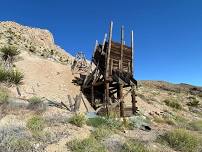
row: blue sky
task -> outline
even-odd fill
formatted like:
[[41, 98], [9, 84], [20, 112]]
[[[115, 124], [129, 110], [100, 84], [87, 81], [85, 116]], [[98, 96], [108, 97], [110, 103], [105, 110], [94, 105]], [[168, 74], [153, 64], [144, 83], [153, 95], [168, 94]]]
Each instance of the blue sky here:
[[24, 25], [48, 29], [53, 33], [56, 43], [73, 55], [75, 55], [77, 51], [84, 51], [89, 59], [95, 44], [95, 40], [102, 42], [105, 32], [108, 32], [109, 23], [112, 19], [114, 23], [113, 40], [120, 41], [120, 29], [121, 25], [125, 25], [125, 31], [126, 43], [130, 43], [129, 39], [131, 30], [134, 30], [135, 42], [135, 65], [136, 79], [141, 80], [163, 80], [176, 83], [180, 83], [183, 82], [202, 86], [202, 0], [127, 0], [123, 1], [115, 0], [74, 0], [70, 1], [66, 0], [1, 0], [0, 15], [0, 21], [11, 20]]

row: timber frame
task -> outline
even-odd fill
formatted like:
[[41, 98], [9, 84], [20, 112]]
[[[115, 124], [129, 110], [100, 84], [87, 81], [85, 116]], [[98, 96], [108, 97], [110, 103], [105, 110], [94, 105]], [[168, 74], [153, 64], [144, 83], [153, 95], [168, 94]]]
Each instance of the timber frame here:
[[[107, 40], [107, 33], [104, 37], [103, 43], [99, 44], [97, 40], [96, 42], [92, 57], [91, 65], [94, 64], [95, 68], [83, 77], [82, 75], [81, 91], [84, 93], [95, 110], [98, 109], [106, 109], [104, 110], [108, 115], [111, 110], [116, 109], [121, 117], [126, 117], [125, 111], [126, 107], [125, 108], [124, 98], [127, 94], [131, 93], [132, 107], [130, 108], [131, 114], [135, 114], [137, 112], [136, 101], [136, 97], [135, 90], [137, 86], [137, 82], [134, 78], [134, 65], [133, 67], [134, 59], [134, 47], [133, 30], [131, 33], [131, 46], [126, 46], [124, 40], [124, 26], [121, 27], [121, 41], [120, 43], [112, 41], [113, 22], [111, 22], [109, 32], [109, 36]], [[127, 88], [127, 90], [124, 95], [124, 89]]]

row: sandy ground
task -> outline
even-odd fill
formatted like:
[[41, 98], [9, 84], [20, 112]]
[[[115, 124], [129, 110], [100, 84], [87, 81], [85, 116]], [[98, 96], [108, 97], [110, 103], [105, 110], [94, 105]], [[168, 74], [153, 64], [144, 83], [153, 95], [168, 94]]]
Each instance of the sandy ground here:
[[[41, 58], [37, 56], [28, 54], [27, 52], [23, 52], [20, 56], [22, 59], [14, 64], [17, 66], [15, 67], [25, 74], [24, 75], [23, 85], [20, 86], [21, 97], [26, 99], [32, 97], [32, 96], [45, 97], [51, 100], [53, 100], [59, 102], [63, 101], [65, 103], [69, 102], [68, 101], [68, 95], [71, 95], [72, 99], [76, 97], [76, 95], [79, 95], [80, 91], [80, 87], [77, 86], [72, 83], [72, 79], [73, 81], [74, 77], [72, 74], [70, 65], [64, 65], [47, 59]], [[18, 96], [17, 92], [15, 88], [11, 88], [12, 91], [15, 96]], [[81, 104], [80, 109], [82, 111], [86, 111], [85, 105]]]

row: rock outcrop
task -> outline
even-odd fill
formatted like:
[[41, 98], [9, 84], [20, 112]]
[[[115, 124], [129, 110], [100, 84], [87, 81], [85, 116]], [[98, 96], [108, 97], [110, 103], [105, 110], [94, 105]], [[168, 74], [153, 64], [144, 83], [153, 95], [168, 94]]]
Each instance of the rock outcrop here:
[[38, 28], [33, 28], [26, 26], [21, 25], [17, 23], [9, 21], [5, 21], [7, 22], [0, 22], [0, 47], [3, 47], [8, 45], [12, 45], [18, 48], [21, 52], [26, 51], [47, 58], [66, 64], [71, 63], [73, 59], [73, 57], [64, 50], [55, 44], [54, 41], [53, 35], [47, 30]]

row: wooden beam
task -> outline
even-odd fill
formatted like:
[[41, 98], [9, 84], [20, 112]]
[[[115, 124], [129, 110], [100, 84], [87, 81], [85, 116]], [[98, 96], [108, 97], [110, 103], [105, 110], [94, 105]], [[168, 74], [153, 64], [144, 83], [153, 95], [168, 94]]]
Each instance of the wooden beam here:
[[132, 89], [131, 93], [132, 101], [132, 113], [135, 114], [137, 113], [137, 109], [136, 104], [137, 103], [136, 99], [135, 86], [131, 86], [133, 87], [130, 89]]
[[134, 67], [134, 40], [133, 31], [131, 31], [131, 47], [132, 55], [132, 59], [131, 70], [133, 77], [135, 76]]
[[110, 54], [111, 46], [112, 36], [113, 22], [111, 22], [110, 25], [109, 35], [108, 50], [107, 50], [105, 58], [106, 58], [105, 71], [105, 102], [107, 111], [107, 115], [109, 116], [109, 112], [108, 105], [110, 101], [108, 100], [110, 100], [109, 97], [109, 83], [108, 79], [109, 77], [109, 66]]
[[121, 58], [120, 62], [122, 63], [120, 63], [121, 65], [120, 69], [122, 72], [123, 68], [123, 56], [124, 42], [124, 28], [122, 25], [121, 30]]
[[103, 42], [102, 47], [102, 49], [101, 54], [105, 53], [103, 52], [105, 44], [107, 37], [107, 33], [105, 33]]

